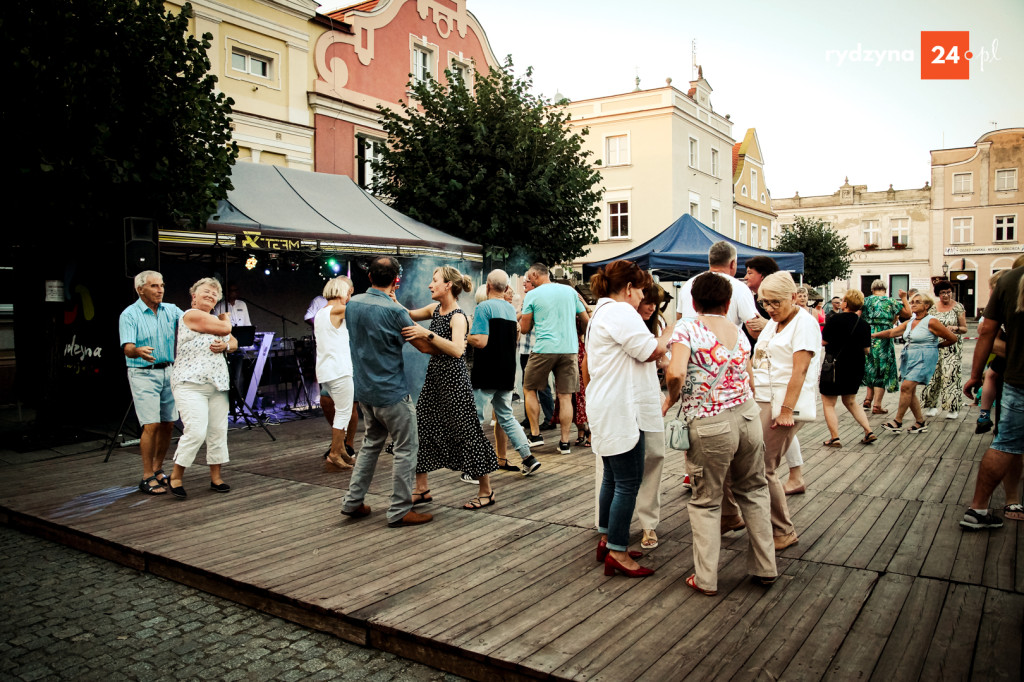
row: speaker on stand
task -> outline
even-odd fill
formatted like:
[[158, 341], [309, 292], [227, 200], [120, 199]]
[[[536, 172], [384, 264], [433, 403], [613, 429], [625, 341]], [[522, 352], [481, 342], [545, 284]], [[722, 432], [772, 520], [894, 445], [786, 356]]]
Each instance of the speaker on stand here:
[[154, 219], [139, 217], [124, 217], [125, 256], [125, 273], [127, 277], [132, 278], [138, 273], [145, 270], [159, 271], [159, 242], [158, 228]]

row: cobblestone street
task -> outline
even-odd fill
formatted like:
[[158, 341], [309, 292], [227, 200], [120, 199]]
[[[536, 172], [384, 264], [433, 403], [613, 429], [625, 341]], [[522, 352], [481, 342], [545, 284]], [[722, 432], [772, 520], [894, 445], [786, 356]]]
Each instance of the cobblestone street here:
[[311, 630], [185, 586], [0, 526], [0, 680], [186, 680], [268, 680], [453, 681], [463, 679], [380, 651], [363, 648], [327, 634]]

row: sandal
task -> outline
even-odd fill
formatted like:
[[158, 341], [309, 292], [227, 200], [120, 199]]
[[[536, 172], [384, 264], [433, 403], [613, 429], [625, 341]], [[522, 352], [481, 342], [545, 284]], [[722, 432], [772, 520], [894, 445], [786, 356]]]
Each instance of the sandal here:
[[[476, 510], [496, 504], [494, 497], [494, 490], [488, 496], [479, 496], [475, 498], [468, 503], [464, 505], [463, 509]], [[486, 503], [482, 501], [487, 500]]]
[[823, 441], [823, 445], [827, 447], [838, 448], [843, 448], [839, 437], [836, 437], [824, 442]]
[[770, 577], [753, 575], [751, 577], [752, 582], [763, 587], [768, 587], [774, 584], [777, 580], [777, 576]]
[[860, 442], [862, 444], [871, 444], [878, 440], [877, 436], [874, 435], [873, 432], [869, 432]]
[[520, 467], [513, 465], [506, 459], [503, 460], [499, 459], [498, 462], [498, 469], [501, 470], [520, 472]]
[[890, 421], [883, 424], [881, 427], [889, 431], [898, 433], [902, 431], [902, 422], [895, 419], [890, 420]]
[[867, 409], [871, 407], [871, 401], [869, 400], [865, 400], [862, 405], [863, 409]]
[[161, 469], [155, 471], [154, 475], [162, 486], [169, 488], [170, 486], [170, 477]]
[[[427, 503], [432, 502], [433, 498], [429, 495], [430, 491], [429, 489], [422, 492], [412, 492], [412, 502], [414, 506]], [[415, 500], [418, 495], [421, 499], [419, 501]]]
[[915, 423], [912, 427], [907, 430], [907, 432], [912, 434], [917, 433], [922, 433], [928, 430], [926, 422], [919, 421], [915, 421]]
[[591, 447], [591, 433], [588, 429], [579, 433], [578, 437], [575, 442], [575, 445], [579, 447], [583, 447], [587, 448]]
[[658, 547], [659, 543], [655, 530], [651, 529], [652, 530], [643, 529], [643, 536], [641, 542], [641, 547], [648, 550], [653, 549]]
[[1024, 520], [1024, 507], [1019, 502], [1014, 504], [1011, 504], [1004, 507], [1004, 518], [1008, 520], [1015, 520], [1020, 521]]
[[717, 590], [707, 590], [698, 586], [695, 580], [695, 574], [691, 574], [686, 580], [686, 584], [696, 591], [707, 596], [713, 596], [717, 595]]
[[139, 490], [145, 494], [154, 495], [162, 495], [167, 493], [166, 486], [158, 480], [155, 474], [141, 481], [138, 486]]
[[872, 414], [887, 414], [888, 410], [884, 408], [880, 407], [872, 406], [871, 411]]

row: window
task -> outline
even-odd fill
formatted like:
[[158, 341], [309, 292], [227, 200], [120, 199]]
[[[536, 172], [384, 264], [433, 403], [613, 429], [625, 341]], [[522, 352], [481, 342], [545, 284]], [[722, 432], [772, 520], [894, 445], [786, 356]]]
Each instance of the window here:
[[1016, 215], [1001, 215], [995, 217], [995, 232], [994, 241], [1003, 241], [1016, 242]]
[[996, 170], [996, 191], [1015, 191], [1017, 188], [1017, 169], [1004, 169]]
[[759, 230], [757, 225], [751, 222], [750, 227], [750, 245], [757, 247], [758, 243], [759, 235]]
[[972, 173], [953, 173], [953, 193], [957, 194], [972, 193]]
[[698, 141], [694, 138], [690, 137], [689, 140], [689, 166], [695, 168], [699, 168], [699, 154]]
[[719, 175], [719, 151], [713, 148], [711, 151], [711, 174], [716, 177], [720, 176]]
[[720, 231], [719, 227], [720, 219], [720, 213], [719, 209], [712, 208], [711, 213], [711, 228], [716, 231]]
[[624, 165], [629, 163], [629, 147], [627, 135], [618, 135], [606, 137], [605, 164], [609, 166]]
[[752, 169], [751, 172], [751, 182], [750, 184], [751, 188], [750, 192], [752, 197], [756, 197], [758, 194], [758, 175], [757, 171]]
[[233, 47], [231, 55], [231, 63], [234, 70], [269, 79], [272, 60], [266, 57], [242, 51]]
[[863, 245], [878, 245], [880, 235], [879, 220], [866, 220], [862, 222]]
[[379, 160], [381, 151], [385, 144], [384, 140], [359, 135], [356, 139], [357, 143], [357, 184], [364, 189], [371, 189], [376, 178], [372, 166], [373, 161]]
[[741, 193], [744, 197], [748, 196], [748, 190], [746, 185], [742, 185], [744, 186], [741, 186]]
[[894, 247], [900, 244], [904, 246], [908, 245], [909, 241], [909, 218], [890, 219], [891, 235], [891, 243]]
[[416, 82], [423, 82], [429, 80], [432, 76], [431, 72], [432, 56], [431, 51], [424, 47], [420, 46], [414, 46], [412, 50], [413, 70], [412, 68], [413, 77]]
[[699, 219], [699, 204], [691, 200], [689, 207], [689, 212], [692, 217]]
[[771, 248], [769, 240], [769, 230], [768, 226], [762, 226], [762, 232], [761, 243], [760, 248], [765, 249], [769, 249]]
[[614, 239], [625, 238], [629, 237], [629, 201], [618, 201], [616, 202], [609, 202], [608, 206], [609, 226], [609, 238]]
[[951, 243], [973, 243], [973, 217], [952, 218], [952, 228]]
[[762, 192], [760, 196], [760, 201], [763, 205], [764, 204], [766, 203], [766, 195]]
[[746, 241], [747, 226], [746, 221], [739, 221], [738, 235], [737, 240], [743, 243], [747, 242]]

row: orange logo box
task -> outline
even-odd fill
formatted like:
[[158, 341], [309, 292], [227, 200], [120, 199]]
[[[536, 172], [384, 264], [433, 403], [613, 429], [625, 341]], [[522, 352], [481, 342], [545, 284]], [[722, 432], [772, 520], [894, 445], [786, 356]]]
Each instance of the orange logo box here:
[[969, 68], [972, 55], [969, 46], [969, 31], [921, 31], [921, 79], [969, 79]]

